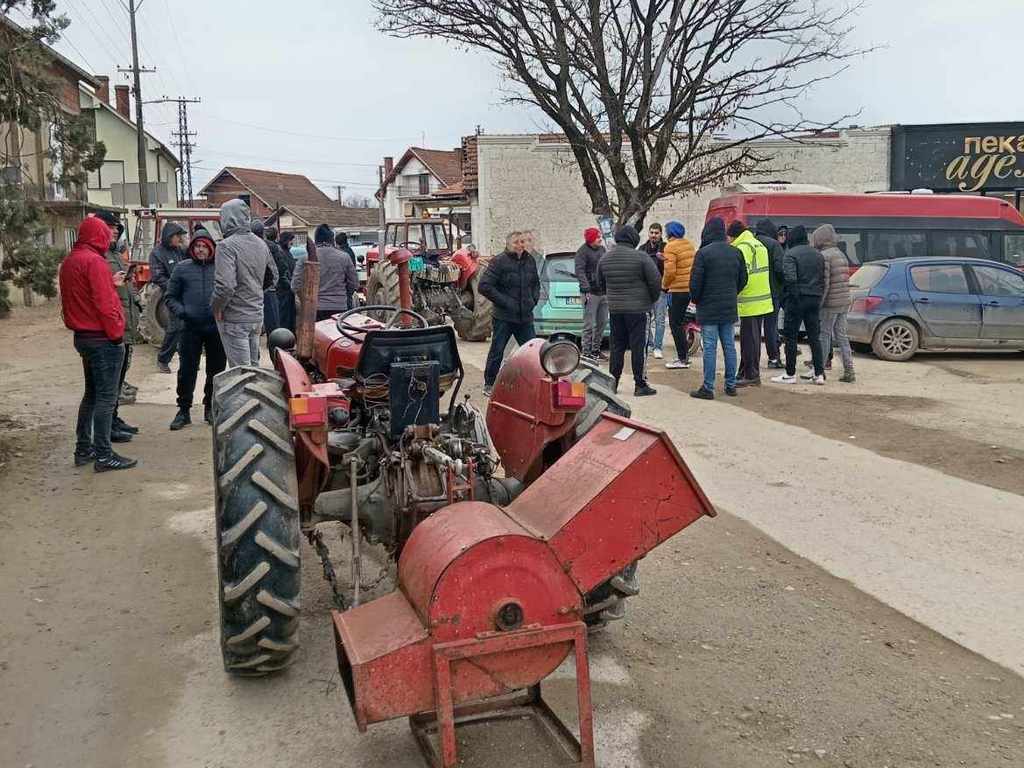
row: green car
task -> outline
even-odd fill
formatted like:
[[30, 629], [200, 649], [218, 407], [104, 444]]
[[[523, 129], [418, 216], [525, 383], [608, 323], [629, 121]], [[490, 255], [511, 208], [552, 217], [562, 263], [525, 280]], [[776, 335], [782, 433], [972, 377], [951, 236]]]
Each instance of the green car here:
[[[541, 336], [548, 336], [556, 332], [569, 332], [578, 336], [582, 335], [584, 312], [583, 303], [574, 269], [575, 252], [556, 252], [542, 257], [538, 262], [540, 282], [540, 299], [534, 310], [534, 322], [536, 333]], [[604, 337], [608, 336], [609, 330], [606, 326]]]

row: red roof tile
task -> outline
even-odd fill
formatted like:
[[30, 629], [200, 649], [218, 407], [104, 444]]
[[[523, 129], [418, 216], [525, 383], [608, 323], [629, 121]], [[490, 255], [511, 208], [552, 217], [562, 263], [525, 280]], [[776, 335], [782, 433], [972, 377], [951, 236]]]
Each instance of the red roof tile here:
[[228, 173], [271, 208], [281, 205], [329, 206], [332, 200], [303, 175], [228, 166], [216, 175], [198, 194], [204, 194], [211, 185], [225, 173]]

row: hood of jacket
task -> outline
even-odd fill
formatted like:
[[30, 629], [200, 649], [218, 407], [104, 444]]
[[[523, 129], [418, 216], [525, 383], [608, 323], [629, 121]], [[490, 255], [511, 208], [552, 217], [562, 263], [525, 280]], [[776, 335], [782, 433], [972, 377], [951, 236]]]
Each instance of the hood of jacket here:
[[161, 245], [165, 248], [171, 248], [170, 241], [172, 237], [179, 234], [184, 235], [187, 231], [183, 226], [175, 222], [171, 222], [169, 221], [164, 224], [161, 231]]
[[95, 252], [99, 255], [104, 256], [108, 249], [111, 238], [111, 230], [107, 223], [94, 216], [84, 218], [79, 227], [75, 246], [83, 246]]
[[823, 250], [829, 247], [835, 247], [838, 239], [837, 234], [834, 228], [831, 224], [823, 224], [814, 230], [811, 239], [811, 245], [818, 250]]
[[240, 232], [251, 232], [250, 226], [251, 218], [249, 206], [243, 201], [239, 199], [233, 199], [223, 204], [220, 209], [220, 221], [222, 233], [225, 238]]
[[726, 228], [724, 220], [720, 217], [714, 217], [707, 221], [702, 231], [701, 242], [701, 246], [714, 242], [722, 242], [726, 241]]
[[759, 235], [763, 235], [777, 240], [778, 234], [778, 229], [770, 219], [763, 219], [758, 221], [755, 227], [755, 233]]

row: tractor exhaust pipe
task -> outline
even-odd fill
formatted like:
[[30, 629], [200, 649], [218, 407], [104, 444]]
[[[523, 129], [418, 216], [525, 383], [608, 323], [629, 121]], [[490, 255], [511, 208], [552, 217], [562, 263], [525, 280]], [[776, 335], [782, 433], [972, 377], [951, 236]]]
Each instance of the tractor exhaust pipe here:
[[301, 360], [308, 360], [312, 358], [313, 354], [315, 323], [318, 301], [320, 277], [319, 264], [316, 245], [310, 238], [306, 240], [307, 259], [304, 270], [304, 281], [302, 291], [299, 297], [300, 304], [296, 327], [296, 355]]

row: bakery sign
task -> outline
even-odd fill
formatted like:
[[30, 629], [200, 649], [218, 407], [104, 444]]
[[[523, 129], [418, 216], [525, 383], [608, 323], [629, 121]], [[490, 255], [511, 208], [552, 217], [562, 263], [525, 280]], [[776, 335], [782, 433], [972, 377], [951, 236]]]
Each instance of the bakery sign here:
[[982, 123], [978, 124], [963, 124], [896, 126], [892, 129], [891, 154], [891, 189], [896, 190], [931, 189], [938, 192], [1002, 192], [1024, 189], [1024, 123]]

